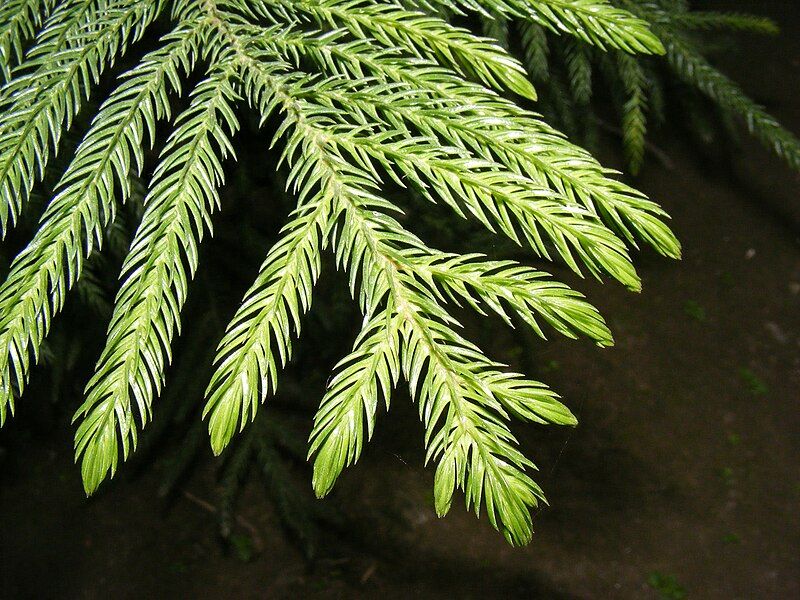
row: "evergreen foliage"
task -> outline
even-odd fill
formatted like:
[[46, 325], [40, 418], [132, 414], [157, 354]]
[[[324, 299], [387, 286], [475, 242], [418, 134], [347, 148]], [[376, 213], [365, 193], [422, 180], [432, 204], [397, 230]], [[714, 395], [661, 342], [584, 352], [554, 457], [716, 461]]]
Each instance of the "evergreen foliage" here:
[[[0, 222], [4, 235], [18, 224], [74, 122], [105, 73], [155, 25], [171, 29], [121, 77], [97, 110], [63, 173], [30, 241], [13, 260], [0, 292], [0, 424], [15, 411], [54, 319], [72, 288], [100, 311], [107, 310], [96, 266], [106, 253], [124, 257], [104, 347], [76, 414], [75, 454], [89, 495], [136, 449], [141, 429], [155, 416], [191, 281], [199, 268], [199, 247], [219, 209], [226, 160], [234, 157], [240, 112], [247, 104], [274, 133], [263, 151], [277, 151], [296, 205], [218, 344], [204, 410], [213, 451], [218, 455], [255, 419], [262, 404], [277, 391], [281, 369], [289, 362], [328, 250], [345, 273], [364, 320], [351, 352], [337, 364], [314, 420], [308, 451], [317, 496], [327, 495], [344, 468], [356, 462], [401, 378], [419, 407], [428, 461], [435, 464], [434, 497], [438, 515], [448, 512], [456, 489], [513, 544], [525, 544], [532, 536], [531, 509], [545, 499], [510, 429], [510, 419], [573, 426], [577, 420], [552, 390], [493, 361], [465, 337], [451, 310], [461, 305], [529, 326], [542, 338], [551, 330], [609, 347], [613, 337], [599, 313], [582, 295], [534, 267], [475, 254], [460, 255], [434, 248], [404, 226], [401, 209], [385, 190], [402, 187], [530, 250], [534, 256], [641, 289], [629, 252], [641, 242], [674, 259], [681, 251], [662, 210], [529, 109], [540, 94], [586, 106], [592, 98], [596, 63], [618, 80], [624, 93], [622, 116], [626, 154], [634, 170], [643, 163], [647, 110], [659, 104], [649, 56], [665, 54], [673, 70], [729, 110], [742, 113], [751, 129], [795, 167], [800, 159], [797, 141], [698, 54], [682, 32], [720, 27], [771, 33], [771, 23], [750, 16], [687, 12], [683, 4], [593, 0], [199, 0], [12, 0], [0, 8]], [[278, 478], [274, 449], [262, 437], [277, 433], [260, 418], [231, 459], [231, 482], [254, 455], [273, 484]], [[565, 66], [566, 86], [552, 72], [557, 60]], [[150, 172], [146, 195], [138, 194], [138, 178]], [[148, 166], [148, 149], [161, 147], [157, 164]], [[171, 135], [161, 142], [158, 123], [168, 121]], [[463, 26], [480, 21], [486, 38]], [[191, 81], [186, 107], [174, 110]]]
[[[665, 48], [665, 57], [641, 55], [629, 56], [619, 52], [605, 52], [586, 44], [577, 52], [572, 41], [563, 41], [548, 33], [546, 28], [524, 23], [519, 26], [523, 62], [536, 86], [547, 94], [540, 108], [548, 120], [560, 124], [570, 136], [586, 137], [574, 116], [586, 113], [586, 102], [591, 93], [591, 74], [596, 70], [601, 73], [603, 86], [610, 89], [618, 107], [624, 150], [630, 172], [636, 174], [642, 164], [648, 120], [664, 121], [664, 90], [676, 80], [687, 86], [680, 93], [698, 92], [704, 96], [728, 118], [743, 122], [749, 131], [793, 169], [800, 170], [800, 140], [784, 128], [761, 106], [745, 94], [737, 84], [713, 66], [703, 54], [705, 33], [712, 31], [742, 32], [765, 35], [777, 35], [779, 26], [769, 19], [749, 14], [690, 10], [689, 3], [683, 0], [613, 0], [613, 4], [628, 11], [647, 22]], [[688, 120], [703, 121], [705, 117], [690, 115]], [[568, 85], [559, 82], [565, 78]]]

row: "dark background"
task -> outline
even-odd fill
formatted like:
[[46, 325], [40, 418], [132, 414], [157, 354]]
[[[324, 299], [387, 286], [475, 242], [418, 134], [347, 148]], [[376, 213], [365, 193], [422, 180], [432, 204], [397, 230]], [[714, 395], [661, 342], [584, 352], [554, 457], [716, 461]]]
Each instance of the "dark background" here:
[[[432, 471], [422, 468], [421, 430], [413, 407], [399, 393], [358, 466], [346, 472], [329, 503], [345, 513], [347, 526], [324, 528], [316, 560], [309, 563], [281, 524], [257, 477], [248, 478], [236, 506], [240, 524], [257, 542], [258, 550], [248, 561], [220, 541], [214, 507], [219, 484], [213, 464], [205, 455], [169, 501], [157, 499], [162, 463], [125, 473], [87, 502], [71, 454], [72, 429], [67, 420], [45, 432], [12, 433], [4, 442], [0, 467], [0, 596], [11, 598], [286, 597], [680, 598], [682, 591], [695, 598], [800, 598], [800, 491], [798, 394], [800, 381], [800, 178], [750, 139], [741, 147], [719, 148], [723, 161], [689, 143], [678, 126], [666, 128], [651, 139], [672, 161], [672, 170], [651, 159], [636, 184], [667, 209], [685, 250], [682, 262], [667, 261], [646, 253], [636, 258], [645, 291], [636, 296], [615, 285], [573, 281], [605, 315], [618, 343], [608, 351], [553, 336], [546, 344], [496, 326], [469, 331], [492, 357], [513, 364], [528, 365], [564, 397], [581, 422], [573, 431], [515, 425], [527, 453], [540, 467], [539, 479], [552, 505], [537, 514], [535, 539], [526, 549], [511, 549], [490, 527], [455, 503], [448, 518], [436, 519], [431, 505]], [[795, 133], [800, 132], [800, 11], [793, 0], [764, 2], [704, 1], [703, 7], [749, 10], [775, 18], [784, 29], [779, 39], [745, 36], [715, 61]], [[611, 139], [604, 162], [619, 164]]]

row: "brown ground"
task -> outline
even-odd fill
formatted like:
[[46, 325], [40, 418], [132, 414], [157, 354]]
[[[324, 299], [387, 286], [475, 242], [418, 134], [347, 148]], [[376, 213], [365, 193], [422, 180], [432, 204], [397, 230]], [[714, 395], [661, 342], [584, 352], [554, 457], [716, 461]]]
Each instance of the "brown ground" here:
[[[639, 262], [646, 287], [637, 297], [613, 285], [580, 284], [608, 318], [618, 344], [610, 351], [560, 339], [538, 347], [535, 360], [545, 378], [577, 411], [582, 425], [570, 432], [515, 427], [542, 470], [540, 479], [552, 505], [537, 516], [537, 534], [529, 548], [512, 550], [482, 521], [455, 506], [446, 520], [436, 519], [430, 507], [431, 472], [422, 469], [418, 427], [413, 410], [396, 401], [391, 418], [383, 420], [361, 463], [344, 476], [338, 494], [360, 525], [335, 540], [325, 558], [309, 567], [284, 535], [263, 496], [249, 486], [239, 504], [241, 515], [258, 529], [265, 549], [247, 564], [224, 552], [216, 537], [213, 515], [183, 497], [167, 507], [156, 500], [157, 473], [118, 482], [91, 503], [83, 498], [69, 451], [69, 430], [7, 449], [25, 457], [25, 468], [0, 474], [0, 596], [11, 598], [300, 597], [659, 598], [648, 578], [673, 579], [694, 598], [800, 598], [800, 492], [798, 392], [800, 381], [800, 178], [756, 148], [745, 148], [733, 171], [700, 162], [695, 152], [668, 136], [657, 140], [675, 164], [670, 172], [651, 162], [638, 184], [668, 209], [685, 250], [680, 264], [643, 255]], [[728, 58], [728, 69], [793, 130], [800, 133], [800, 29], [792, 1], [727, 3], [742, 8], [757, 5], [787, 23], [782, 41], [744, 38], [742, 51]], [[482, 344], [501, 361], [519, 339], [500, 333]], [[209, 474], [201, 468], [184, 488], [199, 498], [212, 498]]]

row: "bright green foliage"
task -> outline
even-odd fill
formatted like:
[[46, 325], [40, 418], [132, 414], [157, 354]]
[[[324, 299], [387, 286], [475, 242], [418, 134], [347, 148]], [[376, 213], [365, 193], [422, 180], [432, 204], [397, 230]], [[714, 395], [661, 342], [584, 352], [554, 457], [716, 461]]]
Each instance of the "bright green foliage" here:
[[143, 424], [151, 417], [153, 397], [160, 392], [165, 364], [169, 359], [172, 339], [179, 326], [179, 314], [187, 294], [188, 280], [197, 268], [199, 243], [213, 211], [219, 204], [217, 190], [223, 179], [221, 160], [232, 151], [228, 137], [238, 127], [231, 103], [236, 97], [229, 80], [233, 66], [229, 59], [215, 66], [209, 77], [196, 88], [192, 105], [175, 120], [176, 127], [162, 153], [163, 160], [155, 170], [151, 191], [145, 199], [145, 211], [122, 269], [123, 285], [117, 297], [105, 348], [87, 388], [87, 399], [75, 417], [82, 419], [76, 435], [76, 453], [83, 456], [83, 475], [88, 493], [93, 491], [108, 470], [113, 475], [116, 467], [118, 431], [125, 458], [136, 443], [135, 411]]
[[506, 53], [498, 51], [496, 40], [480, 38], [465, 29], [456, 27], [441, 19], [416, 12], [403, 10], [389, 4], [377, 4], [355, 0], [349, 2], [329, 1], [303, 3], [294, 8], [292, 2], [280, 2], [279, 14], [302, 10], [302, 14], [314, 19], [319, 26], [337, 28], [345, 27], [355, 37], [363, 39], [366, 34], [385, 48], [396, 46], [413, 49], [414, 53], [422, 57], [439, 62], [468, 77], [472, 77], [493, 88], [500, 90], [507, 89], [532, 100], [536, 100], [536, 94], [523, 67], [516, 60]]
[[55, 0], [7, 0], [0, 9], [0, 70], [4, 81], [11, 80], [11, 69], [21, 61], [23, 54], [23, 47], [27, 41], [35, 36], [37, 30], [45, 19], [55, 3]]
[[[641, 287], [628, 251], [642, 241], [666, 257], [678, 257], [681, 251], [662, 210], [525, 107], [538, 96], [522, 65], [501, 46], [512, 23], [522, 22], [527, 58], [541, 62], [548, 56], [545, 29], [567, 34], [574, 94], [588, 101], [592, 71], [583, 42], [625, 53], [662, 53], [662, 45], [643, 19], [601, 0], [461, 0], [399, 4], [361, 0], [69, 0], [59, 3], [20, 3], [20, 11], [2, 12], [0, 45], [10, 79], [0, 90], [0, 213], [4, 231], [15, 224], [32, 189], [102, 73], [157, 17], [173, 29], [126, 74], [94, 117], [41, 220], [33, 241], [15, 258], [0, 295], [0, 422], [13, 412], [51, 323], [130, 194], [130, 178], [145, 171], [145, 144], [157, 141], [156, 121], [171, 119], [171, 130], [149, 183], [142, 216], [124, 263], [105, 345], [76, 416], [75, 450], [89, 494], [136, 448], [139, 431], [154, 417], [191, 280], [199, 268], [199, 246], [218, 208], [225, 160], [234, 154], [238, 109], [247, 102], [275, 132], [263, 151], [278, 150], [297, 204], [219, 343], [205, 409], [213, 451], [219, 454], [277, 389], [280, 371], [289, 360], [328, 248], [343, 271], [365, 320], [351, 352], [337, 365], [314, 421], [309, 450], [317, 495], [326, 495], [343, 469], [357, 460], [375, 428], [381, 401], [388, 409], [395, 384], [404, 378], [419, 409], [428, 461], [435, 463], [434, 501], [439, 515], [448, 512], [456, 489], [513, 544], [527, 543], [532, 535], [531, 511], [544, 497], [510, 429], [511, 419], [568, 425], [577, 421], [554, 392], [490, 359], [466, 338], [450, 310], [458, 304], [527, 325], [543, 337], [548, 329], [608, 346], [613, 339], [601, 316], [583, 296], [531, 266], [476, 254], [458, 255], [433, 248], [401, 224], [401, 207], [386, 198], [387, 187], [404, 187], [530, 249], [532, 255], [599, 277], [610, 276], [635, 291]], [[443, 14], [477, 13], [497, 17], [489, 32], [500, 44], [441, 18]], [[192, 73], [199, 82], [189, 94], [188, 107], [172, 119], [171, 103]], [[629, 54], [620, 54], [620, 64], [631, 61], [630, 94], [642, 92], [644, 79]], [[635, 121], [644, 101], [628, 109]], [[641, 137], [629, 143], [641, 156]], [[16, 18], [22, 9], [30, 15], [23, 25]]]
[[69, 126], [91, 90], [91, 83], [96, 83], [106, 67], [125, 50], [128, 44], [138, 39], [158, 14], [161, 3], [149, 0], [111, 2], [67, 2], [60, 5], [46, 21], [21, 65], [13, 71], [11, 80], [0, 91], [0, 226], [4, 236], [9, 223], [15, 221], [36, 180], [41, 178], [50, 155], [57, 149], [62, 131]]
[[499, 14], [520, 19], [538, 24], [558, 33], [566, 33], [602, 49], [613, 48], [633, 53], [663, 53], [663, 46], [657, 37], [651, 32], [647, 23], [636, 17], [630, 12], [615, 7], [606, 0], [538, 0], [534, 1], [520, 0], [418, 0], [414, 3], [422, 5], [441, 4], [456, 12], [463, 10], [478, 12], [489, 16]]
[[291, 357], [291, 339], [294, 332], [299, 335], [302, 314], [310, 308], [313, 286], [320, 272], [320, 258], [332, 219], [330, 203], [320, 199], [312, 203], [301, 205], [283, 231], [281, 239], [269, 252], [256, 280], [237, 311], [219, 348], [217, 360], [218, 365], [208, 389], [209, 401], [205, 412], [210, 415], [211, 448], [219, 455], [238, 428], [243, 428], [255, 415], [259, 404], [265, 400], [270, 390], [276, 391], [278, 372]]
[[[128, 174], [131, 168], [141, 170], [143, 159], [143, 136], [147, 131], [152, 139], [155, 120], [169, 114], [168, 88], [180, 86], [178, 71], [192, 63], [191, 48], [198, 40], [189, 32], [180, 32], [162, 48], [145, 57], [101, 108], [59, 185], [59, 192], [47, 208], [35, 238], [15, 259], [6, 282], [0, 289], [0, 337], [8, 351], [0, 354], [0, 421], [4, 420], [7, 407], [13, 410], [15, 393], [22, 393], [29, 369], [30, 347], [35, 357], [53, 313], [61, 309], [67, 291], [77, 279], [84, 260], [101, 241], [104, 228], [112, 218], [117, 200], [124, 200], [130, 192]], [[120, 197], [116, 198], [115, 183], [120, 187]]]

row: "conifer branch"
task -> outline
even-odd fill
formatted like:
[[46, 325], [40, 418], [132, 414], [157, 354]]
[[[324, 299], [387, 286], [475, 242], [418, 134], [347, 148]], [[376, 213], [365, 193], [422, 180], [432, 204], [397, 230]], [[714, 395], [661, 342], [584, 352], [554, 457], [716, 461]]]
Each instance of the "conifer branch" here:
[[535, 82], [541, 82], [549, 79], [550, 71], [549, 62], [550, 50], [545, 28], [535, 23], [527, 22], [520, 23], [520, 36], [522, 45], [524, 65]]
[[[737, 84], [711, 65], [682, 33], [675, 28], [672, 21], [675, 17], [669, 11], [651, 3], [640, 3], [629, 0], [620, 0], [622, 5], [652, 22], [654, 31], [662, 41], [666, 49], [666, 57], [671, 68], [679, 78], [699, 90], [717, 104], [722, 110], [743, 120], [749, 131], [761, 140], [763, 144], [784, 160], [793, 169], [800, 170], [800, 139], [785, 128], [761, 106], [746, 95]], [[677, 17], [678, 24], [690, 13], [684, 12]]]
[[233, 151], [229, 137], [239, 127], [232, 106], [235, 95], [229, 81], [234, 72], [232, 60], [214, 65], [208, 78], [196, 87], [191, 106], [175, 120], [176, 127], [162, 153], [162, 161], [155, 170], [142, 221], [135, 235], [121, 272], [122, 286], [117, 296], [105, 347], [87, 387], [87, 398], [75, 415], [81, 422], [75, 437], [76, 459], [81, 458], [85, 490], [91, 494], [108, 473], [114, 476], [120, 446], [125, 460], [137, 444], [136, 414], [142, 428], [152, 417], [152, 402], [163, 386], [165, 365], [171, 361], [171, 341], [180, 324], [180, 312], [188, 291], [188, 282], [193, 276], [198, 264], [198, 248], [206, 228], [211, 226], [211, 214], [219, 205], [218, 188], [223, 182], [221, 161]]
[[[377, 4], [368, 0], [315, 0], [298, 4], [292, 0], [263, 0], [265, 13], [275, 21], [279, 20], [278, 15], [298, 10], [312, 19], [321, 27], [344, 28], [357, 39], [372, 40], [380, 47], [399, 46], [410, 50], [418, 57], [432, 60], [444, 65], [465, 76], [475, 78], [482, 83], [497, 90], [509, 90], [531, 100], [536, 100], [536, 93], [522, 65], [493, 40], [478, 37], [465, 29], [454, 26], [439, 18], [415, 11], [408, 11], [393, 3]], [[269, 4], [275, 6], [270, 12]]]
[[351, 352], [337, 364], [314, 420], [314, 426], [309, 439], [308, 457], [314, 457], [313, 487], [319, 496], [327, 496], [343, 469], [357, 462], [364, 445], [373, 435], [379, 401], [383, 398], [387, 411], [389, 409], [391, 392], [399, 377], [400, 339], [400, 318], [389, 298], [386, 308], [367, 318]]
[[745, 95], [739, 86], [713, 67], [686, 42], [666, 34], [663, 36], [667, 49], [667, 57], [671, 66], [678, 76], [699, 89], [718, 104], [721, 108], [734, 114], [743, 119], [749, 131], [757, 136], [763, 144], [772, 150], [794, 169], [800, 170], [800, 139], [786, 129], [761, 106]]
[[302, 198], [292, 218], [282, 231], [282, 237], [269, 252], [259, 271], [258, 277], [246, 294], [218, 347], [214, 374], [206, 392], [208, 400], [203, 417], [209, 416], [212, 449], [218, 455], [229, 442], [234, 434], [255, 418], [258, 404], [264, 402], [268, 393], [277, 389], [278, 370], [291, 358], [293, 335], [300, 336], [301, 316], [311, 307], [312, 289], [320, 273], [320, 258], [332, 220], [332, 207], [328, 199], [320, 198], [303, 204]]
[[35, 36], [36, 32], [55, 4], [55, 0], [7, 0], [0, 9], [0, 72], [5, 83], [10, 80], [12, 68], [21, 62], [23, 55], [23, 46], [27, 41]]
[[634, 175], [638, 173], [644, 161], [647, 114], [646, 77], [644, 71], [638, 62], [630, 56], [623, 54], [616, 54], [617, 70], [623, 87], [625, 91], [625, 99], [621, 108], [622, 116], [623, 146], [628, 167]]
[[617, 8], [605, 0], [432, 0], [455, 10], [464, 9], [481, 13], [489, 17], [497, 13], [529, 20], [558, 33], [565, 33], [602, 49], [613, 48], [632, 53], [655, 54], [663, 54], [664, 50], [660, 40], [651, 32], [648, 22], [627, 11]]
[[129, 172], [142, 169], [144, 136], [148, 133], [152, 143], [156, 120], [169, 116], [170, 109], [167, 91], [180, 89], [179, 71], [188, 70], [194, 62], [198, 31], [189, 25], [164, 38], [163, 47], [147, 55], [103, 105], [57, 187], [58, 191], [42, 218], [40, 227], [33, 240], [12, 263], [10, 273], [0, 289], [0, 361], [0, 424], [4, 421], [8, 409], [14, 411], [14, 395], [22, 393], [28, 378], [31, 356], [36, 357], [53, 315], [61, 310], [67, 293], [80, 275], [84, 261], [101, 242], [103, 229], [113, 220], [116, 205], [115, 186], [121, 190], [120, 201], [124, 201], [129, 193]]
[[[511, 326], [520, 321], [544, 338], [549, 328], [568, 337], [585, 336], [604, 347], [613, 341], [601, 314], [581, 295], [534, 268], [477, 254], [452, 254], [429, 246], [396, 219], [401, 208], [380, 194], [387, 183], [406, 187], [525, 246], [541, 258], [561, 260], [577, 272], [612, 276], [634, 290], [640, 286], [627, 249], [642, 240], [666, 256], [678, 256], [680, 248], [661, 209], [531, 112], [500, 94], [513, 92], [522, 102], [536, 97], [523, 65], [509, 54], [511, 25], [520, 24], [529, 68], [537, 80], [547, 79], [549, 46], [545, 30], [575, 35], [564, 54], [576, 100], [587, 103], [591, 90], [591, 45], [629, 52], [659, 53], [663, 49], [645, 21], [602, 0], [422, 0], [415, 2], [348, 0], [12, 0], [13, 10], [0, 9], [0, 54], [5, 82], [0, 95], [0, 220], [4, 231], [17, 221], [28, 197], [102, 73], [163, 13], [176, 27], [132, 69], [101, 106], [58, 185], [31, 243], [15, 258], [0, 295], [0, 424], [24, 389], [51, 322], [84, 273], [78, 293], [99, 307], [105, 300], [96, 270], [104, 235], [123, 254], [114, 223], [118, 206], [132, 197], [131, 180], [144, 170], [145, 144], [156, 142], [156, 122], [171, 116], [170, 101], [199, 60], [208, 68], [165, 144], [144, 201], [144, 210], [124, 262], [105, 345], [76, 415], [75, 453], [89, 494], [136, 449], [139, 432], [153, 417], [202, 241], [218, 207], [225, 158], [234, 154], [231, 138], [238, 128], [234, 104], [240, 96], [277, 129], [269, 149], [280, 145], [297, 203], [217, 347], [205, 410], [213, 452], [220, 454], [276, 389], [280, 371], [290, 359], [327, 247], [331, 248], [365, 319], [352, 351], [336, 366], [315, 418], [308, 446], [316, 494], [328, 494], [342, 470], [357, 461], [374, 430], [381, 400], [389, 408], [391, 391], [403, 375], [419, 407], [428, 459], [437, 464], [434, 484], [437, 513], [447, 513], [456, 489], [514, 545], [528, 542], [532, 531], [531, 509], [545, 498], [511, 432], [510, 420], [573, 425], [576, 419], [551, 390], [493, 361], [463, 336], [448, 307], [466, 305], [481, 314], [493, 313]], [[471, 12], [492, 16], [484, 38], [451, 24], [449, 15]], [[252, 457], [254, 438], [236, 456]]]
[[587, 52], [583, 45], [579, 42], [574, 40], [567, 40], [564, 44], [564, 60], [569, 78], [570, 88], [576, 105], [581, 106], [587, 105], [591, 99], [592, 93], [592, 66]]
[[[426, 372], [426, 378], [420, 389], [420, 410], [429, 443], [429, 458], [441, 460], [437, 476], [437, 510], [441, 515], [448, 511], [453, 490], [458, 486], [467, 492], [467, 504], [479, 512], [484, 501], [491, 522], [514, 543], [526, 543], [530, 534], [529, 507], [535, 505], [541, 492], [522, 470], [531, 464], [514, 448], [513, 438], [505, 425], [506, 409], [536, 419], [573, 424], [574, 418], [542, 385], [526, 382], [516, 375], [501, 373], [451, 327], [457, 323], [436, 303], [435, 299], [401, 269], [406, 260], [401, 245], [414, 248], [420, 244], [383, 211], [388, 204], [370, 191], [378, 185], [369, 173], [346, 163], [338, 152], [332, 150], [326, 132], [303, 135], [316, 141], [299, 146], [302, 157], [300, 165], [312, 164], [301, 171], [319, 181], [321, 194], [342, 204], [343, 222], [333, 243], [337, 256], [351, 274], [351, 281], [360, 280], [362, 307], [368, 319], [384, 300], [402, 322], [401, 328], [387, 346], [396, 349], [400, 342], [405, 375], [414, 391]], [[312, 434], [320, 449], [315, 458], [315, 488], [318, 494], [326, 494], [342, 467], [358, 458], [363, 430], [348, 429], [348, 443], [325, 436], [326, 411], [332, 407], [325, 404], [317, 422], [324, 432]], [[333, 406], [338, 406], [339, 385], [353, 373], [346, 367], [356, 359], [356, 393], [377, 377], [386, 395], [394, 358], [382, 358], [365, 366], [360, 363], [359, 344], [374, 338], [367, 332], [356, 345], [357, 356], [346, 359], [331, 391]], [[302, 113], [302, 106], [295, 104], [297, 128], [312, 128], [314, 120]], [[358, 393], [343, 401], [350, 416], [361, 407], [352, 400], [361, 397]], [[378, 322], [394, 322], [393, 316], [384, 314]], [[372, 409], [368, 406], [367, 425], [375, 418]], [[459, 478], [447, 476], [451, 468], [459, 472]], [[437, 435], [441, 416], [445, 422]], [[351, 391], [352, 382], [344, 388]]]
[[[276, 47], [284, 46], [291, 52], [306, 54], [332, 73], [346, 73], [353, 77], [363, 76], [363, 68], [404, 85], [399, 90], [408, 89], [411, 96], [386, 102], [372, 94], [365, 102], [395, 113], [405, 110], [401, 117], [427, 136], [453, 147], [468, 147], [482, 159], [497, 162], [517, 175], [534, 180], [538, 186], [551, 186], [556, 194], [553, 200], [579, 210], [581, 206], [604, 218], [631, 242], [636, 240], [630, 229], [664, 255], [675, 257], [680, 255], [680, 245], [662, 221], [665, 213], [639, 192], [611, 178], [614, 172], [603, 168], [586, 152], [570, 143], [538, 117], [497, 96], [487, 93], [429, 65], [404, 62], [402, 58], [382, 53], [373, 53], [363, 44], [338, 44], [326, 37], [322, 45], [306, 36], [290, 35], [273, 41]], [[421, 89], [435, 101], [429, 110], [424, 110], [426, 100], [418, 95]], [[635, 278], [620, 279], [629, 286], [636, 287]], [[380, 117], [376, 111], [367, 109], [370, 118]], [[392, 127], [397, 125], [397, 116], [388, 119]], [[352, 106], [353, 97], [346, 100]]]
[[780, 28], [773, 20], [765, 17], [743, 13], [708, 11], [677, 12], [671, 16], [672, 23], [684, 26], [689, 29], [702, 30], [713, 30], [717, 29], [748, 32], [766, 35], [776, 35], [780, 33]]
[[[78, 11], [70, 10], [71, 3], [63, 4], [47, 22], [37, 41], [10, 81], [0, 91], [0, 106], [4, 111], [0, 118], [0, 227], [4, 236], [7, 228], [15, 223], [35, 182], [42, 178], [51, 153], [57, 150], [62, 131], [68, 129], [81, 107], [84, 98], [88, 98], [93, 84], [97, 84], [101, 73], [119, 55], [123, 54], [128, 44], [139, 39], [160, 11], [162, 0], [139, 0], [134, 3], [118, 0], [106, 6], [95, 6], [93, 2], [84, 2]], [[87, 27], [94, 21], [100, 21], [99, 27]]]

